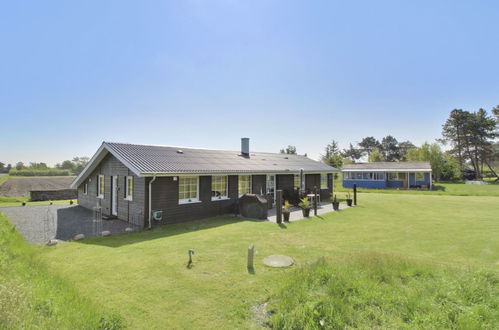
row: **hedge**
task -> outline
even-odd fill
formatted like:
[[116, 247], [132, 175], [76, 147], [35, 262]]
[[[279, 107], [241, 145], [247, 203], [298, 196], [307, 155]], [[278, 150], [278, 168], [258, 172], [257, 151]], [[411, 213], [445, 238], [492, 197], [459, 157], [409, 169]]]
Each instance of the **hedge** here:
[[9, 175], [14, 176], [68, 176], [72, 175], [71, 171], [70, 170], [60, 169], [41, 169], [43, 170], [37, 169], [23, 169], [19, 170], [15, 169], [12, 169], [9, 171]]

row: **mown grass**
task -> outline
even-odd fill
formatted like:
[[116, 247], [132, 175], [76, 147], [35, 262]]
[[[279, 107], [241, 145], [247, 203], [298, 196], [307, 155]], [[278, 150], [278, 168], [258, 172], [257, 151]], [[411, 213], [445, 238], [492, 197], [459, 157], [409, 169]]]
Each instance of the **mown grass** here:
[[96, 307], [89, 300], [82, 298], [72, 286], [65, 281], [49, 272], [36, 254], [36, 249], [26, 243], [0, 211], [0, 329], [117, 329], [123, 325], [123, 321], [119, 316], [106, 313], [101, 309]]
[[[252, 311], [274, 295], [274, 289], [286, 280], [295, 267], [305, 265], [323, 256], [337, 260], [356, 254], [371, 253], [388, 253], [396, 257], [407, 257], [423, 262], [431, 267], [449, 267], [473, 273], [482, 269], [497, 272], [499, 268], [499, 197], [474, 197], [360, 193], [358, 207], [280, 226], [270, 222], [242, 221], [228, 216], [175, 225], [169, 225], [149, 231], [69, 243], [43, 249], [41, 256], [51, 269], [75, 286], [82, 295], [107, 309], [122, 315], [131, 328], [249, 328], [261, 326]], [[287, 269], [274, 269], [263, 266], [262, 259], [271, 254], [285, 254], [294, 258], [297, 265]], [[247, 246], [255, 243], [256, 249], [254, 275], [246, 270]], [[188, 249], [195, 249], [193, 268], [187, 268]], [[356, 309], [370, 309], [361, 299]], [[414, 277], [412, 289], [416, 290], [417, 282]]]
[[437, 328], [470, 329], [495, 329], [499, 324], [499, 275], [491, 271], [472, 271], [426, 264], [422, 262], [380, 253], [360, 253], [341, 259], [323, 258], [314, 263], [301, 267], [282, 279], [266, 308], [273, 313], [267, 323], [272, 327], [278, 329], [318, 329], [372, 328], [421, 329]]
[[[499, 196], [499, 183], [490, 183], [486, 185], [476, 185], [460, 183], [433, 183], [433, 190], [403, 189], [377, 189], [357, 188], [358, 192], [369, 193], [396, 194], [410, 194], [433, 195], [464, 196]], [[341, 178], [335, 180], [334, 190], [338, 193], [338, 197], [342, 195], [346, 192], [352, 192], [352, 189], [343, 188]]]

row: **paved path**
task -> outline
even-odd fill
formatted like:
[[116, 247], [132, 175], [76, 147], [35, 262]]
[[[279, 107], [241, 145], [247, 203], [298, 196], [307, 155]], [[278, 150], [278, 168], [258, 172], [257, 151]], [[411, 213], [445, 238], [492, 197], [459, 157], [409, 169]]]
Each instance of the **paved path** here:
[[[298, 207], [292, 207], [290, 214], [290, 222], [304, 219], [302, 209]], [[332, 203], [320, 203], [317, 211], [318, 215], [320, 215], [331, 212], [334, 212], [332, 205]], [[276, 222], [276, 209], [274, 208], [268, 211], [268, 220], [272, 222]], [[344, 209], [349, 208], [345, 203], [340, 203], [340, 210]], [[314, 212], [313, 207], [310, 211], [310, 217], [314, 217]]]
[[101, 232], [106, 230], [114, 234], [125, 232], [125, 228], [133, 226], [131, 224], [121, 220], [102, 220], [101, 224], [93, 221], [93, 212], [80, 206], [54, 205], [37, 205], [33, 206], [5, 207], [0, 209], [16, 227], [26, 240], [31, 243], [45, 243], [50, 239], [70, 240], [77, 234], [83, 234], [87, 237], [99, 236]]

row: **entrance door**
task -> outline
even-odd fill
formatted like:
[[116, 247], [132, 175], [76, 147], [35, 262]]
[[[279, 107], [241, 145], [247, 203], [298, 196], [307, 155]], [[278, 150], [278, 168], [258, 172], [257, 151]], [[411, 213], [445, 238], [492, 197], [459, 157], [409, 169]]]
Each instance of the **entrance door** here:
[[112, 215], [117, 216], [118, 214], [117, 210], [118, 194], [118, 177], [116, 176], [112, 176], [112, 185], [111, 189], [112, 193]]
[[267, 193], [272, 195], [275, 202], [275, 175], [267, 175], [266, 185]]

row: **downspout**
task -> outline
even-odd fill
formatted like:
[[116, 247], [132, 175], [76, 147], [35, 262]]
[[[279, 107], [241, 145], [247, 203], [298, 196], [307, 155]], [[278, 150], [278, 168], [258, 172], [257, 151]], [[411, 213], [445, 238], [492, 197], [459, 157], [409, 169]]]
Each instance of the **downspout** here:
[[148, 229], [151, 229], [152, 227], [152, 208], [151, 210], [152, 204], [152, 184], [156, 179], [156, 175], [154, 175], [152, 180], [149, 183], [149, 196], [148, 200], [149, 212], [148, 220], [149, 226], [148, 224]]

